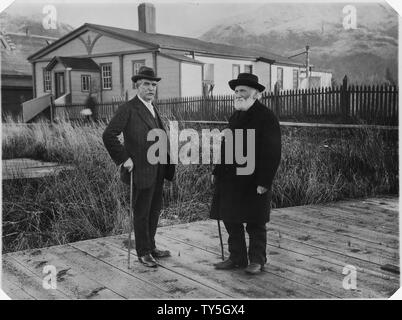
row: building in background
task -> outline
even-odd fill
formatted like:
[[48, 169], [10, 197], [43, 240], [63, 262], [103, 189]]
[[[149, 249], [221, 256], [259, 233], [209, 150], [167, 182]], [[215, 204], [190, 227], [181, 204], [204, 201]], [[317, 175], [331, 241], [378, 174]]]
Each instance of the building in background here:
[[32, 66], [26, 58], [57, 39], [57, 38], [35, 35], [31, 35], [28, 28], [25, 33], [0, 33], [1, 67], [1, 102], [2, 120], [9, 116], [15, 119], [21, 114], [21, 103], [33, 98]]
[[[51, 92], [57, 102], [84, 103], [91, 93], [98, 101], [105, 102], [131, 98], [137, 93], [130, 78], [144, 65], [151, 66], [162, 79], [158, 87], [157, 98], [228, 94], [232, 93], [228, 85], [229, 79], [236, 78], [239, 72], [251, 72], [257, 75], [269, 91], [273, 89], [276, 82], [281, 90], [307, 87], [302, 75], [306, 67], [300, 62], [275, 54], [263, 51], [203, 41], [197, 39], [156, 33], [155, 22], [155, 7], [151, 4], [142, 4], [138, 6], [139, 24], [139, 31], [92, 24], [85, 24], [31, 55], [28, 60], [32, 63], [33, 76], [34, 98]], [[317, 79], [313, 82], [322, 86], [331, 86], [331, 72], [315, 71], [311, 74]]]

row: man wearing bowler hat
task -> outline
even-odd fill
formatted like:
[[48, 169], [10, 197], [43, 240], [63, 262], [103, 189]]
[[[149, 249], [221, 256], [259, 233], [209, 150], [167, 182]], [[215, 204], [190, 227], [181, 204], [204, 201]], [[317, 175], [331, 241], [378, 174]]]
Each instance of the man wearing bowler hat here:
[[[147, 133], [153, 129], [162, 129], [166, 131], [153, 101], [155, 97], [157, 85], [161, 78], [156, 76], [152, 68], [144, 66], [139, 69], [138, 74], [131, 77], [137, 90], [137, 95], [133, 98], [120, 106], [106, 128], [103, 134], [104, 145], [115, 163], [120, 166], [121, 179], [128, 184], [130, 180], [130, 172], [133, 171], [133, 201], [135, 245], [139, 261], [147, 267], [158, 267], [155, 258], [161, 258], [170, 256], [170, 252], [157, 249], [155, 245], [155, 238], [162, 202], [162, 195], [164, 179], [172, 180], [176, 166], [169, 164], [168, 144], [165, 149], [159, 152], [167, 152], [168, 164], [151, 164], [147, 157], [148, 148], [155, 142], [147, 141]], [[124, 146], [119, 142], [118, 137], [123, 132]]]
[[[233, 150], [243, 143], [242, 150], [254, 150], [254, 170], [249, 174], [240, 174], [239, 168], [244, 168], [244, 164], [236, 162], [236, 155], [232, 156], [233, 161], [225, 161], [225, 144], [230, 143], [224, 138], [221, 145], [221, 163], [216, 165], [212, 173], [211, 181], [215, 186], [210, 215], [212, 219], [222, 219], [228, 234], [228, 247], [230, 254], [229, 258], [222, 262], [215, 264], [215, 268], [227, 270], [237, 268], [245, 268], [246, 273], [255, 274], [261, 272], [266, 261], [266, 225], [270, 217], [270, 203], [272, 195], [272, 183], [280, 162], [281, 154], [281, 135], [279, 122], [274, 113], [261, 103], [258, 99], [265, 87], [258, 82], [258, 76], [248, 73], [240, 73], [237, 78], [228, 82], [235, 95], [234, 105], [235, 111], [230, 118], [228, 128], [232, 133], [234, 144]], [[246, 230], [249, 236], [249, 246], [247, 250], [243, 223], [246, 223]], [[248, 130], [254, 130], [254, 138], [251, 142], [246, 138]], [[234, 131], [243, 130], [243, 137], [238, 142]], [[254, 143], [254, 148], [249, 148], [248, 143]]]

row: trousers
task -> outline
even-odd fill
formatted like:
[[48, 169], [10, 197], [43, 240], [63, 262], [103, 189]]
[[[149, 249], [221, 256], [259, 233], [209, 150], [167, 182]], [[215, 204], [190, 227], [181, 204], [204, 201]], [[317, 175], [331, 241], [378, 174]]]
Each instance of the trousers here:
[[165, 165], [158, 164], [157, 178], [151, 187], [143, 189], [137, 189], [134, 184], [133, 191], [133, 215], [134, 217], [133, 222], [134, 226], [135, 245], [138, 256], [143, 256], [152, 252], [156, 248], [155, 243], [155, 237], [162, 204], [162, 200]]
[[238, 264], [247, 264], [249, 260], [251, 263], [257, 263], [263, 265], [266, 263], [266, 243], [267, 239], [266, 232], [266, 225], [259, 223], [247, 223], [246, 230], [249, 236], [249, 248], [247, 252], [247, 248], [243, 223], [234, 223], [223, 221], [226, 229], [229, 235], [228, 239], [229, 259]]

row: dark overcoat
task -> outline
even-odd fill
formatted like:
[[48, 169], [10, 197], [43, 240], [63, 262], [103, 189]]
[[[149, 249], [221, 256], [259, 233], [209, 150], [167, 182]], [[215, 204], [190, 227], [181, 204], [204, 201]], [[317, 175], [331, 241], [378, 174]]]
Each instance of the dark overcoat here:
[[[134, 165], [134, 185], [139, 189], [147, 188], [151, 187], [156, 180], [157, 176], [158, 164], [151, 164], [147, 158], [147, 152], [150, 146], [156, 142], [147, 140], [148, 132], [152, 129], [161, 127], [166, 131], [160, 118], [159, 112], [154, 104], [154, 108], [157, 118], [155, 119], [143, 103], [142, 103], [136, 95], [134, 98], [119, 106], [116, 112], [103, 133], [103, 142], [108, 152], [115, 163], [119, 165], [125, 162], [129, 157], [132, 158]], [[175, 167], [173, 164], [166, 164], [164, 171], [166, 180], [172, 180], [174, 175]], [[128, 173], [122, 175], [122, 180], [127, 183], [129, 179]], [[121, 144], [118, 137], [123, 132], [124, 145]], [[169, 142], [166, 147], [168, 152]], [[168, 153], [168, 160], [170, 163], [170, 158]]]
[[[246, 129], [255, 129], [255, 170], [250, 175], [239, 175], [237, 169], [246, 166], [235, 161], [235, 156], [232, 164], [225, 163], [225, 143], [227, 139], [223, 139], [221, 146], [221, 163], [214, 167], [213, 173], [216, 177], [215, 188], [211, 208], [210, 217], [214, 219], [220, 219], [228, 222], [243, 223], [265, 223], [269, 221], [270, 217], [270, 205], [272, 194], [272, 183], [280, 162], [281, 154], [281, 135], [279, 122], [273, 112], [256, 100], [254, 104], [246, 111], [235, 111], [229, 120], [229, 128], [233, 133], [234, 140], [236, 146], [235, 135], [234, 133], [237, 128], [243, 130], [243, 151], [245, 155], [247, 150]], [[257, 186], [263, 186], [269, 190], [263, 194], [257, 194]]]

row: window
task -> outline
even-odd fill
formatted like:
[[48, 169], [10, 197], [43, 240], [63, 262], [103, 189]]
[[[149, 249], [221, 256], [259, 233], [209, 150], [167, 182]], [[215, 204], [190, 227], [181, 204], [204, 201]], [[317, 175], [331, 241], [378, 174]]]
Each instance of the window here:
[[206, 63], [208, 64], [204, 64], [204, 82], [209, 82], [207, 83], [213, 84], [214, 80], [214, 64], [212, 64]]
[[[145, 66], [145, 60], [135, 60], [137, 61], [132, 61], [132, 74], [133, 76], [137, 74], [138, 74], [138, 72], [141, 66]], [[132, 87], [135, 88], [135, 85], [133, 81], [132, 83]]]
[[295, 69], [293, 69], [293, 89], [298, 89], [298, 84], [299, 74], [299, 70]]
[[282, 67], [278, 67], [277, 70], [277, 81], [279, 90], [283, 89], [283, 69]]
[[236, 64], [233, 64], [232, 67], [232, 79], [233, 79], [237, 78], [240, 72], [240, 65]]
[[251, 73], [253, 72], [253, 68], [252, 67], [254, 66], [250, 65], [245, 65], [244, 68], [244, 72], [247, 73]]
[[102, 64], [101, 66], [102, 84], [102, 89], [107, 90], [113, 89], [112, 88], [112, 65], [111, 63], [109, 64]]
[[91, 76], [89, 75], [81, 75], [81, 91], [85, 92], [86, 91], [90, 91], [91, 81]]
[[43, 75], [44, 91], [46, 92], [50, 92], [51, 90], [51, 72], [46, 70], [47, 69], [43, 69]]

